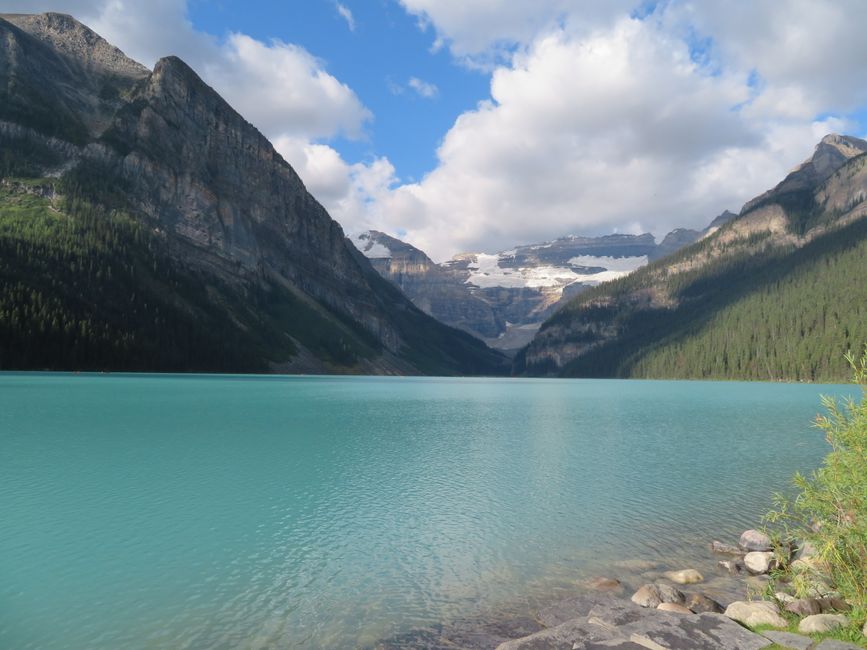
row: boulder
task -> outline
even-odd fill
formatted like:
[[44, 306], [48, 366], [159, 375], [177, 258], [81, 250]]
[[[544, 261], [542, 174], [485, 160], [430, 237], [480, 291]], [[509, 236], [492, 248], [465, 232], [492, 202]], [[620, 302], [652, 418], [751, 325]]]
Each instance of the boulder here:
[[740, 555], [744, 554], [743, 550], [737, 546], [720, 542], [721, 541], [714, 540], [711, 544], [711, 548], [712, 552], [723, 554]]
[[683, 605], [676, 603], [672, 603], [664, 602], [657, 606], [658, 610], [677, 613], [682, 614], [693, 614], [693, 612], [689, 609]]
[[663, 583], [656, 583], [655, 585], [663, 603], [685, 604], [685, 595], [678, 589], [670, 585]]
[[866, 637], [867, 637], [867, 622], [866, 620], [862, 629], [862, 635]]
[[642, 607], [655, 608], [664, 601], [657, 585], [651, 584], [646, 584], [641, 587], [632, 595], [631, 600], [634, 603]]
[[846, 616], [841, 614], [814, 614], [802, 619], [797, 630], [803, 634], [823, 633], [832, 631], [840, 627], [844, 627], [849, 624]]
[[664, 577], [673, 582], [680, 584], [692, 584], [704, 581], [704, 579], [701, 573], [694, 569], [683, 569], [681, 570], [664, 572]]
[[809, 598], [794, 600], [786, 604], [784, 609], [789, 612], [801, 616], [808, 616], [821, 613], [822, 610], [818, 600]]
[[847, 642], [834, 639], [825, 639], [815, 646], [815, 650], [864, 650], [860, 646]]
[[703, 594], [691, 594], [686, 602], [686, 607], [695, 613], [710, 612], [719, 613], [723, 613], [724, 609], [721, 604], [709, 597]]
[[744, 532], [741, 536], [739, 542], [740, 547], [747, 551], [755, 551], [762, 552], [772, 550], [772, 545], [769, 536], [757, 530], [750, 529]]
[[766, 638], [778, 645], [795, 650], [809, 650], [813, 643], [813, 639], [809, 637], [788, 632], [778, 631], [767, 631], [762, 633]]
[[847, 612], [851, 610], [851, 606], [843, 599], [839, 597], [827, 597], [825, 598], [819, 598], [818, 602], [821, 608], [822, 613], [833, 612]]
[[774, 595], [775, 599], [779, 602], [785, 605], [793, 602], [797, 599], [789, 593], [777, 591]]
[[773, 552], [758, 552], [754, 551], [746, 554], [743, 559], [744, 564], [749, 571], [754, 574], [764, 574], [775, 568], [777, 564]]
[[788, 625], [787, 621], [780, 615], [778, 607], [772, 603], [765, 601], [737, 601], [728, 606], [725, 612], [726, 616], [747, 626], [752, 627], [759, 625], [766, 625], [778, 628], [786, 628]]

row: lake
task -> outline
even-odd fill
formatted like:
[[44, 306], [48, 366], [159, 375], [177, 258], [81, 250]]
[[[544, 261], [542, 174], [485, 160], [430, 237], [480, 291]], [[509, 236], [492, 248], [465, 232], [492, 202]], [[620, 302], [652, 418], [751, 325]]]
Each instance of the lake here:
[[793, 471], [816, 468], [827, 450], [822, 434], [811, 426], [822, 394], [855, 394], [848, 386], [666, 381], [158, 375], [91, 375], [0, 373], [0, 648], [352, 648], [457, 617], [503, 611], [521, 612], [575, 588], [576, 581], [607, 570], [615, 562], [649, 558], [686, 565], [707, 562], [710, 539], [733, 541], [771, 506], [770, 493], [785, 488]]

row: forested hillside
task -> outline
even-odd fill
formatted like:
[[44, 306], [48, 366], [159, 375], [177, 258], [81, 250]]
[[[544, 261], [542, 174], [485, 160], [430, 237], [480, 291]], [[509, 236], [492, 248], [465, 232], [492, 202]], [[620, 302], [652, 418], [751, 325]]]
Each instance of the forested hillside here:
[[619, 280], [603, 284], [577, 297], [545, 323], [536, 338], [516, 359], [516, 372], [539, 375], [666, 378], [708, 378], [804, 381], [843, 381], [849, 376], [843, 353], [861, 349], [867, 341], [867, 212], [864, 201], [867, 182], [867, 143], [855, 138], [828, 135], [817, 147], [816, 153], [775, 188], [747, 204], [738, 217], [701, 241]]
[[69, 15], [0, 15], [0, 369], [66, 369], [403, 374], [502, 374], [509, 368], [506, 358], [464, 332], [447, 327], [422, 312], [371, 267], [269, 142], [178, 57], [161, 58], [152, 71], [135, 62]]

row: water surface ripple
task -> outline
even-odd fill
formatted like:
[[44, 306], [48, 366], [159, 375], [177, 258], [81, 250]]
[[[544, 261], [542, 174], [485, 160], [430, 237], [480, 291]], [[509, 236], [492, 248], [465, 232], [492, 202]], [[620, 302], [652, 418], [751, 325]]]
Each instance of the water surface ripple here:
[[731, 539], [769, 507], [769, 492], [784, 487], [792, 471], [815, 468], [825, 451], [821, 435], [810, 427], [821, 393], [842, 394], [846, 387], [741, 383], [555, 380], [341, 378], [0, 374], [0, 648], [336, 648], [366, 646], [414, 628], [482, 611], [521, 611], [622, 559], [651, 558], [667, 562], [700, 561], [710, 537]]

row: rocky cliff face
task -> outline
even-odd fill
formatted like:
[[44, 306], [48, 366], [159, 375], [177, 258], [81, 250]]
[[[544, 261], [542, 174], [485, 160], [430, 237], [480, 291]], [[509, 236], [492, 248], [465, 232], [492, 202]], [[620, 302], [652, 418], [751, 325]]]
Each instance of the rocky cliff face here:
[[[630, 374], [653, 349], [660, 349], [652, 367], [660, 367], [662, 355], [676, 356], [682, 342], [695, 337], [713, 313], [723, 312], [771, 277], [776, 282], [785, 282], [790, 269], [806, 267], [807, 262], [839, 249], [846, 241], [834, 235], [867, 216], [867, 154], [867, 142], [848, 136], [828, 135], [816, 147], [814, 155], [791, 172], [779, 185], [747, 203], [736, 217], [723, 212], [696, 242], [639, 270], [627, 278], [597, 287], [564, 305], [560, 311], [543, 324], [539, 332], [519, 358], [519, 370], [533, 374], [585, 373], [606, 375]], [[719, 358], [706, 361], [709, 368], [728, 367], [728, 360], [720, 353]], [[767, 314], [763, 306], [750, 304], [751, 314]], [[789, 333], [775, 332], [772, 340], [783, 340]], [[834, 309], [834, 305], [819, 306], [822, 314]], [[745, 376], [736, 367], [728, 376]], [[847, 339], [855, 333], [848, 330], [839, 334]], [[736, 332], [729, 339], [741, 338], [742, 332]], [[859, 268], [856, 273], [867, 273], [867, 268]], [[754, 363], [755, 354], [744, 364]], [[766, 325], [756, 322], [755, 329]]]
[[[463, 363], [455, 356], [476, 357], [463, 367], [490, 371], [499, 363], [496, 356], [459, 333], [434, 323], [381, 280], [270, 143], [178, 57], [161, 58], [152, 72], [131, 60], [86, 27], [66, 15], [46, 14], [37, 16], [6, 15], [0, 20], [0, 132], [14, 153], [17, 174], [61, 178], [88, 194], [94, 201], [105, 203], [109, 194], [118, 198], [118, 206], [143, 222], [177, 258], [197, 273], [214, 276], [243, 293], [249, 286], [276, 286], [302, 301], [326, 319], [341, 321], [362, 338], [372, 335], [393, 369], [410, 372], [419, 370], [410, 360], [420, 329], [434, 328], [444, 347], [441, 368], [458, 372]], [[419, 322], [409, 328], [407, 319]]]

